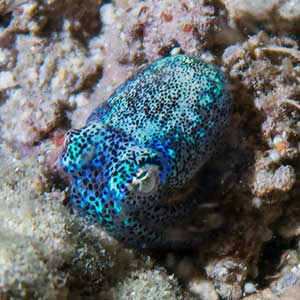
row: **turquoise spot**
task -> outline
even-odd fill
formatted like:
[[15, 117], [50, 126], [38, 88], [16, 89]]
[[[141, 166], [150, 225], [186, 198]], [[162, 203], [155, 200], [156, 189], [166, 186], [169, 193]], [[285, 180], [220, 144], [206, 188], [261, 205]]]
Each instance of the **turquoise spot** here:
[[209, 128], [212, 128], [214, 126], [215, 122], [213, 121], [208, 121], [207, 124]]
[[208, 94], [204, 94], [201, 98], [200, 101], [200, 105], [206, 106], [213, 102], [214, 102], [215, 99], [214, 98], [209, 96]]
[[204, 138], [206, 134], [205, 130], [202, 128], [201, 128], [199, 132], [200, 133], [198, 133], [201, 138]]
[[175, 158], [176, 156], [176, 152], [174, 150], [169, 148], [168, 151], [168, 153], [171, 158]]
[[96, 206], [95, 204], [96, 208], [97, 212], [98, 212], [102, 213], [103, 209], [103, 205], [100, 198], [96, 198], [96, 201], [98, 201], [99, 205]]
[[132, 224], [132, 219], [130, 217], [126, 217], [123, 222], [124, 224], [124, 225], [128, 226]]
[[103, 219], [108, 222], [111, 222], [112, 220], [111, 216], [103, 216]]
[[114, 202], [114, 209], [117, 211], [115, 212], [119, 214], [122, 210], [122, 206], [120, 205], [116, 202]]

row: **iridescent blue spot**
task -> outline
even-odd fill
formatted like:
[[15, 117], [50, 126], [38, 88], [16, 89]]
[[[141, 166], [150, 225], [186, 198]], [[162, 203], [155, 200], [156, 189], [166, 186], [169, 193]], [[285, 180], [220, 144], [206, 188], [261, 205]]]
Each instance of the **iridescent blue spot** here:
[[122, 211], [122, 207], [120, 203], [114, 202], [114, 208], [117, 214], [118, 214]]
[[202, 127], [199, 132], [199, 134], [200, 138], [204, 138], [206, 134], [206, 132]]

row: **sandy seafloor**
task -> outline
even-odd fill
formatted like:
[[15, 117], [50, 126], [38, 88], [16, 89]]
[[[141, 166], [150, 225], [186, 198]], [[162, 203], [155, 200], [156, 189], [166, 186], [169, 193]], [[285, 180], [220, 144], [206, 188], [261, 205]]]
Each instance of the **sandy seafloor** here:
[[[300, 148], [300, 58], [299, 45], [300, 23], [300, 0], [222, 0], [218, 1], [184, 0], [177, 1], [165, 0], [119, 0], [111, 1], [89, 0], [0, 0], [0, 280], [0, 299], [190, 299], [213, 300], [223, 299], [272, 300], [300, 300], [300, 188], [299, 184]], [[140, 253], [117, 242], [97, 226], [92, 226], [72, 212], [68, 202], [68, 188], [66, 179], [58, 163], [66, 130], [82, 126], [92, 109], [106, 100], [116, 87], [147, 64], [159, 58], [178, 53], [197, 55], [221, 68], [227, 77], [234, 102], [234, 111], [230, 127], [216, 154], [203, 168], [198, 181], [204, 202], [211, 201], [220, 205], [211, 209], [195, 211], [192, 221], [205, 232], [215, 232], [199, 248], [189, 252]]]

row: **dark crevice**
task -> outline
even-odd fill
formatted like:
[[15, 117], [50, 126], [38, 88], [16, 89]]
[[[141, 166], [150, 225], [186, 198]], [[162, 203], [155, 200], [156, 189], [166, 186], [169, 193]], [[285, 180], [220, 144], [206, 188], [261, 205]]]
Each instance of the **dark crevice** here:
[[11, 12], [9, 13], [8, 13], [4, 15], [0, 15], [0, 28], [3, 27], [3, 28], [7, 28], [9, 26], [11, 21], [13, 17], [13, 13]]
[[259, 288], [262, 289], [269, 287], [270, 283], [273, 279], [273, 276], [277, 274], [281, 270], [277, 268], [280, 266], [282, 256], [287, 250], [296, 249], [296, 239], [287, 240], [282, 238], [278, 236], [274, 236], [272, 240], [266, 244], [262, 250], [259, 262], [258, 263], [258, 270], [260, 270], [259, 275], [256, 279], [256, 281], [259, 285]]

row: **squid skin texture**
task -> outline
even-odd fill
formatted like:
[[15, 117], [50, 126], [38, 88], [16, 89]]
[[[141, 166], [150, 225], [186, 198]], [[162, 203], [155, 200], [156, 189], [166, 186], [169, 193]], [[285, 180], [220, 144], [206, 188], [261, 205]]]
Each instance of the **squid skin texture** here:
[[176, 55], [163, 58], [153, 63], [140, 72], [133, 78], [122, 84], [106, 102], [95, 109], [89, 117], [84, 127], [78, 130], [70, 130], [65, 137], [65, 147], [60, 163], [70, 179], [71, 201], [74, 207], [83, 215], [87, 216], [94, 222], [99, 222], [113, 237], [139, 248], [178, 247], [189, 245], [190, 241], [169, 236], [167, 229], [183, 218], [188, 216], [200, 200], [177, 195], [189, 184], [197, 172], [210, 157], [220, 142], [225, 129], [229, 122], [232, 109], [232, 103], [223, 74], [214, 66], [201, 61], [198, 57], [183, 55]]

